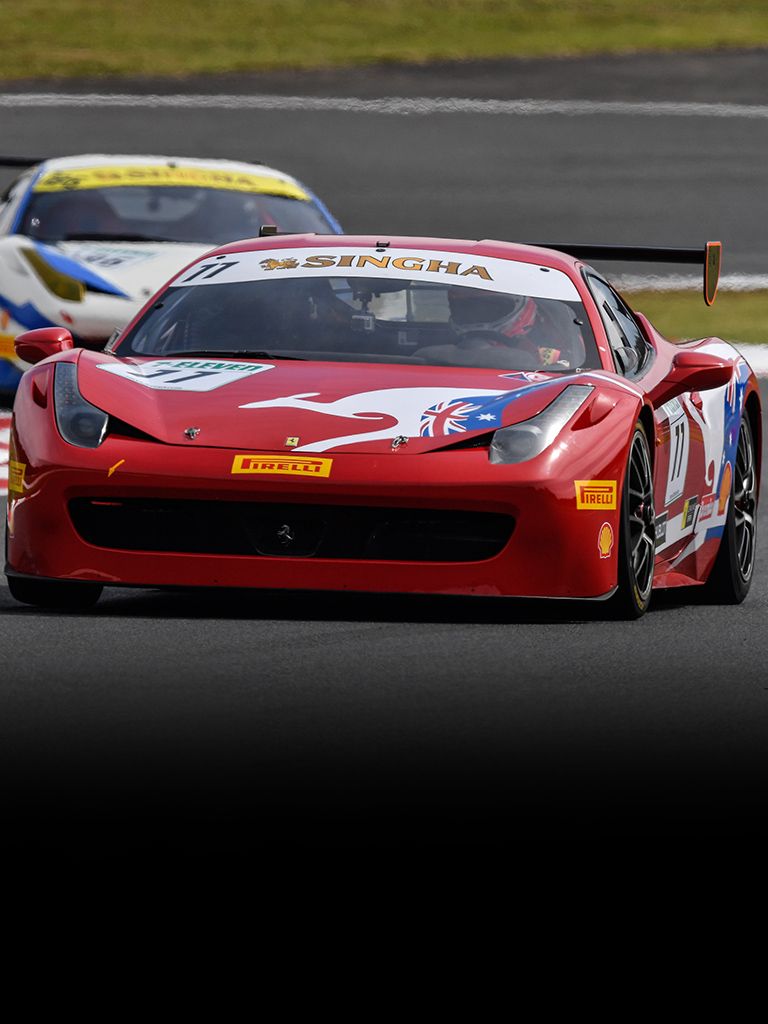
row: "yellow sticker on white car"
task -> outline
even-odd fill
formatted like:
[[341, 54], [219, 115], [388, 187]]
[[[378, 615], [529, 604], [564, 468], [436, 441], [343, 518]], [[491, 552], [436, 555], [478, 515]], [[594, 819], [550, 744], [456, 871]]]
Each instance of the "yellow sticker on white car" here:
[[60, 192], [76, 190], [129, 186], [176, 186], [199, 187], [273, 195], [308, 201], [309, 195], [295, 183], [266, 175], [184, 165], [152, 164], [146, 165], [107, 165], [51, 171], [42, 175], [32, 189], [36, 192]]

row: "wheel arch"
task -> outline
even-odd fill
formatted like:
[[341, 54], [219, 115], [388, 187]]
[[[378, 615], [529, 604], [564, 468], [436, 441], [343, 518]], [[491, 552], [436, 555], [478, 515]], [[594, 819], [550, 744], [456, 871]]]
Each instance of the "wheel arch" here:
[[745, 412], [749, 422], [756, 451], [757, 483], [757, 496], [759, 505], [763, 441], [762, 432], [762, 413], [760, 399], [756, 390], [751, 390], [747, 397], [745, 405]]
[[644, 403], [639, 411], [638, 418], [645, 430], [648, 441], [652, 470], [655, 466], [656, 430], [654, 417], [652, 408], [648, 403]]

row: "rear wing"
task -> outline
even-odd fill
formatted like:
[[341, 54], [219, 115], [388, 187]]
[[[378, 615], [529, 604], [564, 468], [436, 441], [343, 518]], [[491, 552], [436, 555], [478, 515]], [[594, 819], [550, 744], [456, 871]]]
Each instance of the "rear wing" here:
[[587, 262], [604, 260], [694, 264], [703, 264], [703, 291], [705, 303], [710, 306], [715, 302], [720, 274], [722, 250], [722, 243], [718, 241], [709, 241], [701, 248], [678, 248], [557, 243], [531, 243], [542, 247], [557, 250]]

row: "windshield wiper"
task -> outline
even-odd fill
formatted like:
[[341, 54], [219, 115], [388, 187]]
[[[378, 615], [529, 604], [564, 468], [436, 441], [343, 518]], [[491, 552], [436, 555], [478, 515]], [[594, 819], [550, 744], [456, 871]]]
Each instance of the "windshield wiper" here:
[[164, 358], [180, 356], [189, 357], [226, 357], [239, 356], [251, 358], [306, 361], [306, 357], [302, 357], [271, 352], [247, 349], [237, 350], [188, 350], [157, 353], [139, 353], [143, 355], [154, 355]]

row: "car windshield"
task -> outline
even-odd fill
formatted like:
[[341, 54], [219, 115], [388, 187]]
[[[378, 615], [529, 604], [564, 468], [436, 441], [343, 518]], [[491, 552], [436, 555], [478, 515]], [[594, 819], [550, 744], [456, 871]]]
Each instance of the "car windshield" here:
[[[200, 261], [168, 289], [115, 348], [121, 356], [161, 356], [194, 354], [232, 354], [279, 358], [474, 367], [557, 372], [601, 366], [587, 315], [572, 281], [560, 271], [496, 259], [482, 259], [441, 253], [398, 256], [395, 249], [387, 256], [319, 254], [294, 250], [243, 253]], [[365, 276], [370, 261], [375, 259], [391, 276]], [[515, 291], [500, 290], [491, 283], [501, 277], [519, 288]]]
[[128, 186], [33, 192], [18, 229], [20, 233], [42, 241], [61, 241], [81, 239], [160, 241], [214, 245], [228, 241], [258, 236], [261, 225], [274, 224], [280, 232], [311, 233], [332, 233], [332, 227], [320, 209], [307, 197], [292, 196], [216, 188], [156, 185]]

